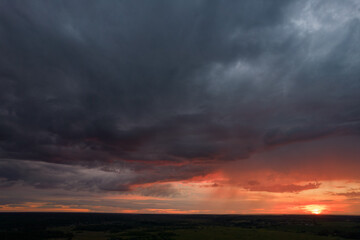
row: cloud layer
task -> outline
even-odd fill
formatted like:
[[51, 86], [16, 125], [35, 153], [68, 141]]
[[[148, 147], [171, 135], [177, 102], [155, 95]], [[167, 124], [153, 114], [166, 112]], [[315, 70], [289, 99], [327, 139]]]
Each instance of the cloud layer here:
[[[357, 0], [303, 1], [262, 0], [256, 1], [89, 1], [48, 1], [36, 0], [29, 2], [0, 0], [0, 183], [3, 188], [17, 187], [19, 183], [42, 189], [65, 189], [71, 191], [136, 191], [145, 196], [178, 196], [178, 191], [169, 185], [147, 186], [149, 184], [188, 180], [218, 171], [231, 162], [238, 160], [251, 161], [251, 156], [288, 145], [333, 137], [360, 135], [360, 19], [360, 4]], [[291, 182], [262, 185], [241, 183], [241, 187], [253, 191], [278, 192], [297, 192], [309, 189], [317, 189], [320, 185], [312, 179], [306, 179], [307, 183], [300, 184]]]

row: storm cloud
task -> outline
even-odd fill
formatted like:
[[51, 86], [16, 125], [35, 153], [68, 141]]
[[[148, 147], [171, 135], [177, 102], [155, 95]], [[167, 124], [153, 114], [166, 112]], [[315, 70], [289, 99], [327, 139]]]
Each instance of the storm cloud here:
[[[96, 191], [130, 191], [133, 185], [149, 183], [184, 180], [213, 172], [225, 162], [247, 159], [254, 154], [297, 142], [310, 141], [329, 136], [360, 135], [360, 4], [357, 0], [303, 1], [274, 0], [218, 1], [35, 1], [0, 0], [0, 184], [4, 187], [22, 182], [38, 188], [55, 188]], [[270, 186], [272, 190], [252, 187], [254, 191], [296, 192], [319, 187], [315, 184]], [[143, 195], [159, 196], [177, 194], [165, 185], [161, 188], [141, 189]]]

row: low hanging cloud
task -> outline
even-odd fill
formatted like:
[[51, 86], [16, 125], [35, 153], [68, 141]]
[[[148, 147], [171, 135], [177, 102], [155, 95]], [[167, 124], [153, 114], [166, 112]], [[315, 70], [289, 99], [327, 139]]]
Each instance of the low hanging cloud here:
[[352, 191], [348, 192], [342, 193], [337, 193], [333, 195], [344, 196], [351, 199], [352, 198], [359, 198], [360, 196], [360, 192], [356, 191]]
[[[190, 179], [196, 176], [202, 176], [219, 169], [224, 162], [246, 159], [256, 153], [294, 143], [342, 135], [360, 135], [360, 46], [359, 2], [355, 0], [337, 1], [281, 1], [154, 1], [48, 1], [38, 0], [27, 2], [4, 0], [0, 2], [0, 153], [0, 177], [2, 186], [23, 182], [39, 188], [57, 188], [114, 191], [128, 191], [132, 185]], [[316, 184], [310, 183], [305, 185], [276, 185], [263, 188], [252, 186], [248, 190], [282, 192], [295, 192], [320, 187]], [[143, 190], [144, 194], [172, 194], [166, 189]]]
[[[173, 188], [171, 184], [161, 184], [165, 182], [177, 181], [203, 175], [210, 171], [204, 167], [188, 166], [177, 168], [166, 166], [138, 171], [128, 168], [119, 166], [96, 168], [91, 168], [75, 165], [77, 166], [63, 164], [6, 159], [0, 161], [0, 187], [4, 189], [8, 189], [13, 186], [30, 186], [39, 189], [49, 189], [56, 188], [74, 191], [90, 191], [94, 192], [109, 191], [113, 191], [126, 193], [129, 192], [138, 193], [145, 196], [175, 196], [179, 195], [177, 189]], [[155, 185], [150, 184], [155, 182]]]
[[247, 186], [243, 187], [246, 189], [250, 191], [261, 191], [279, 193], [289, 192], [290, 193], [297, 193], [301, 191], [307, 190], [316, 189], [320, 187], [321, 183], [309, 183], [304, 185], [288, 184], [268, 185], [263, 185], [259, 183], [255, 184], [252, 183]]

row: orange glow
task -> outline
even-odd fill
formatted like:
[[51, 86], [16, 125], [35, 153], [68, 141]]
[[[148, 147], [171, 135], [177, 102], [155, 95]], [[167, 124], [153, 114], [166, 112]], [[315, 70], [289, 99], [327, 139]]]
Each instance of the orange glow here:
[[105, 196], [104, 199], [119, 200], [135, 200], [139, 201], [154, 200], [167, 200], [170, 198], [158, 197], [145, 196], [139, 195], [117, 195], [113, 196], [114, 195], [110, 196]]
[[150, 213], [165, 214], [188, 214], [205, 213], [210, 211], [208, 210], [188, 210], [170, 209], [145, 209], [145, 211]]
[[137, 213], [140, 211], [136, 210], [127, 209], [125, 210], [118, 211], [121, 213], [128, 213], [126, 214], [133, 213]]

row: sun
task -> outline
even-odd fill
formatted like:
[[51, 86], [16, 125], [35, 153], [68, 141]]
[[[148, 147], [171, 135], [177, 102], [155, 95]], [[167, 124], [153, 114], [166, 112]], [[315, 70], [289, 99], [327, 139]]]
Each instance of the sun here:
[[310, 211], [314, 214], [319, 214], [323, 211], [319, 209], [314, 209]]
[[321, 214], [326, 208], [324, 205], [308, 205], [304, 207], [305, 210], [310, 213], [317, 215]]

